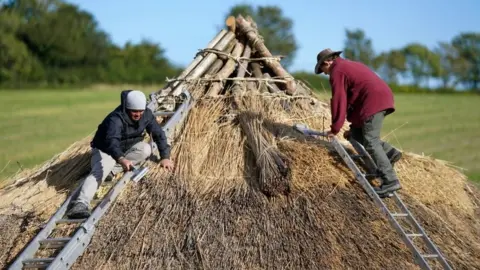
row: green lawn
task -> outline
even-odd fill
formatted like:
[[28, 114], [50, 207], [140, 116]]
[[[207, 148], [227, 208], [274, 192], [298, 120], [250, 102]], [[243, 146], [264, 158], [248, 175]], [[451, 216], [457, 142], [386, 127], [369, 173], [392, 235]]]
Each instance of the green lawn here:
[[480, 109], [480, 96], [469, 95], [395, 94], [396, 112], [385, 119], [383, 135], [387, 140], [401, 149], [421, 154], [430, 155], [436, 158], [447, 160], [458, 166], [469, 170], [465, 172], [472, 180], [480, 181]]
[[[76, 141], [93, 133], [106, 114], [115, 108], [120, 102], [120, 92], [127, 87], [114, 88], [105, 87], [100, 90], [27, 90], [16, 91], [12, 90], [0, 90], [0, 181], [10, 176], [21, 168], [30, 168], [49, 159], [54, 155], [62, 151]], [[143, 89], [146, 94], [151, 93], [155, 88]]]
[[[74, 142], [94, 132], [100, 121], [119, 104], [119, 93], [124, 87], [109, 88], [105, 87], [100, 90], [40, 90], [0, 91], [0, 171], [0, 179], [4, 179], [16, 172], [20, 166], [28, 168], [47, 160], [67, 147]], [[480, 113], [478, 109], [480, 105], [480, 96], [411, 94], [395, 94], [397, 112], [387, 117], [382, 135], [390, 142], [403, 150], [430, 155], [453, 162], [458, 166], [469, 169], [466, 173], [471, 179], [480, 180]], [[159, 87], [142, 88], [146, 93], [150, 93]]]

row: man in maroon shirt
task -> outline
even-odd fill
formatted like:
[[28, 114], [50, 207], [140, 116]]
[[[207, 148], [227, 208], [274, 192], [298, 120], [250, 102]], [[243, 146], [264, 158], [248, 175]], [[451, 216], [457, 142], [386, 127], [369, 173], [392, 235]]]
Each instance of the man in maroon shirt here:
[[378, 176], [382, 181], [382, 186], [374, 188], [379, 195], [384, 195], [402, 188], [401, 187], [392, 165], [401, 158], [401, 152], [379, 138], [384, 117], [395, 112], [393, 94], [389, 86], [368, 67], [362, 63], [340, 58], [341, 51], [334, 51], [326, 49], [317, 54], [317, 63], [315, 69], [316, 74], [324, 73], [328, 75], [332, 90], [331, 107], [332, 124], [327, 136], [332, 137], [338, 134], [346, 119], [350, 122], [350, 130], [345, 133], [345, 137], [351, 136], [357, 141], [362, 144], [372, 157], [378, 168]]

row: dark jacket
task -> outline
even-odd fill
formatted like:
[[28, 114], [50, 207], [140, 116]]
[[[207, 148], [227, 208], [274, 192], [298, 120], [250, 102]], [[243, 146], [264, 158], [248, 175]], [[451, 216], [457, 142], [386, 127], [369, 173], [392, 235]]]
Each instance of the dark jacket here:
[[332, 115], [332, 120], [331, 131], [336, 135], [343, 125], [346, 118], [355, 127], [360, 128], [368, 118], [378, 112], [385, 110], [387, 111], [387, 115], [395, 111], [393, 94], [389, 86], [368, 67], [362, 63], [340, 58], [336, 58], [332, 66], [329, 79], [332, 89], [331, 109]]
[[146, 108], [140, 121], [133, 121], [128, 115], [125, 106], [127, 94], [132, 90], [126, 90], [121, 92], [121, 104], [115, 110], [108, 114], [99, 126], [91, 143], [91, 146], [100, 150], [110, 155], [116, 160], [125, 155], [125, 152], [135, 144], [143, 140], [145, 132], [152, 135], [154, 141], [157, 145], [162, 159], [170, 157], [170, 150], [165, 133], [161, 127], [157, 122], [153, 113], [149, 108]]

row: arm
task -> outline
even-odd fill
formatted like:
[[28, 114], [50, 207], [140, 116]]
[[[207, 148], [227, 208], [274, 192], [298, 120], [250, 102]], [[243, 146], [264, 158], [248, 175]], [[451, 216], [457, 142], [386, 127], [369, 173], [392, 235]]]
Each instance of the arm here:
[[148, 115], [148, 123], [146, 127], [147, 132], [152, 135], [152, 137], [154, 141], [157, 145], [158, 146], [159, 152], [161, 159], [169, 159], [170, 157], [170, 147], [168, 144], [167, 138], [162, 128], [157, 122], [154, 115], [150, 112]]
[[336, 135], [339, 132], [345, 121], [347, 107], [346, 86], [345, 74], [341, 72], [337, 72], [330, 77], [330, 81], [332, 89], [331, 109], [332, 123], [331, 128], [331, 132]]
[[122, 157], [124, 156], [124, 154], [122, 150], [120, 145], [122, 128], [123, 128], [123, 125], [120, 119], [116, 118], [112, 118], [107, 121], [105, 128], [106, 130], [106, 147], [105, 152], [111, 156], [117, 161]]

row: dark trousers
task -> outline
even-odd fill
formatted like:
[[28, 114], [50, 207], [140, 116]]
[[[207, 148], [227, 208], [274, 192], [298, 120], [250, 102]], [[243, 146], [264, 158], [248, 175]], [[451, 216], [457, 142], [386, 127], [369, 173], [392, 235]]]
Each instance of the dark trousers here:
[[351, 128], [351, 134], [352, 138], [362, 144], [375, 162], [377, 166], [379, 175], [384, 183], [394, 181], [398, 179], [387, 155], [387, 153], [393, 153], [394, 148], [389, 144], [380, 139], [380, 134], [386, 112], [382, 111], [367, 119], [362, 128]]

